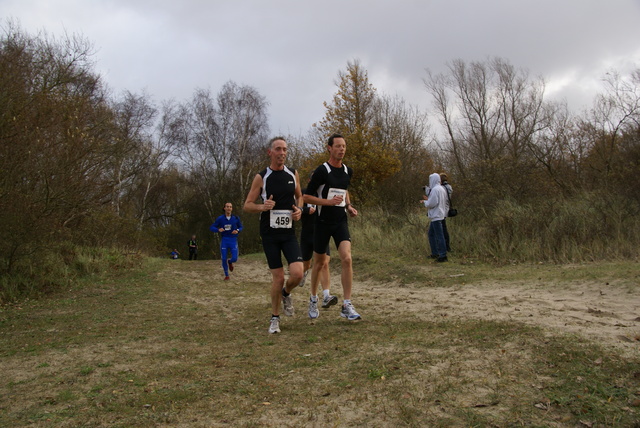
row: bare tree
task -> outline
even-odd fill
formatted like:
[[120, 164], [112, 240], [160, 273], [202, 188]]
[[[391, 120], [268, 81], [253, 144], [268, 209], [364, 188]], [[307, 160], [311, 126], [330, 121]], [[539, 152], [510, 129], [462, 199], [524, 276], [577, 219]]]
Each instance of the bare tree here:
[[259, 156], [267, 141], [269, 131], [267, 113], [268, 101], [255, 89], [248, 86], [239, 86], [233, 82], [229, 82], [224, 85], [217, 98], [218, 102], [217, 122], [222, 123], [227, 123], [231, 126], [225, 126], [219, 136], [229, 146], [232, 157], [238, 191], [240, 195], [245, 193], [252, 180], [258, 165], [263, 162]]
[[486, 183], [493, 187], [502, 182], [505, 188], [499, 190], [514, 195], [526, 195], [529, 184], [524, 178], [536, 168], [536, 161], [531, 152], [538, 135], [549, 126], [549, 118], [543, 102], [544, 82], [541, 78], [531, 80], [525, 70], [517, 70], [505, 60], [497, 58], [484, 62], [472, 62], [468, 64], [460, 59], [449, 64], [449, 74], [433, 74], [427, 70], [427, 77], [423, 82], [432, 96], [434, 109], [446, 137], [441, 143], [449, 155], [449, 164], [463, 180]]
[[537, 161], [542, 166], [556, 186], [563, 191], [565, 195], [580, 187], [582, 165], [587, 154], [575, 118], [570, 114], [566, 102], [559, 103], [549, 103], [545, 105], [547, 121], [547, 127], [536, 134], [536, 139], [528, 144], [529, 149]]
[[193, 181], [211, 218], [215, 218], [220, 208], [221, 200], [240, 198], [255, 173], [255, 166], [260, 160], [256, 155], [265, 143], [269, 132], [266, 113], [267, 101], [252, 87], [241, 87], [232, 82], [227, 82], [214, 100], [209, 90], [197, 90], [190, 102], [165, 111], [167, 138], [171, 139], [178, 149], [178, 155]]
[[144, 171], [149, 169], [149, 162], [153, 154], [151, 149], [153, 137], [152, 132], [157, 110], [152, 104], [148, 96], [144, 94], [138, 95], [126, 91], [121, 99], [113, 103], [112, 109], [114, 116], [114, 129], [113, 138], [110, 150], [113, 172], [112, 171], [113, 189], [112, 204], [117, 215], [121, 215], [122, 199], [132, 192], [137, 180]]
[[377, 100], [375, 119], [376, 139], [381, 145], [395, 152], [400, 163], [400, 169], [396, 173], [384, 180], [379, 189], [381, 193], [379, 198], [388, 202], [387, 207], [393, 207], [391, 211], [403, 213], [415, 206], [415, 200], [420, 196], [422, 184], [427, 183], [428, 175], [434, 171], [434, 163], [428, 145], [431, 135], [426, 113], [420, 111], [417, 107], [409, 105], [401, 97], [381, 96]]
[[596, 174], [603, 174], [607, 178], [611, 175], [619, 158], [619, 152], [620, 138], [626, 133], [633, 133], [640, 125], [640, 69], [636, 69], [630, 76], [622, 76], [616, 71], [608, 72], [604, 78], [605, 92], [597, 96], [593, 107], [587, 114], [584, 121], [593, 128], [592, 138], [589, 144], [591, 152], [589, 166]]
[[545, 114], [551, 111], [544, 108], [543, 98], [545, 86], [542, 77], [530, 82], [527, 71], [519, 71], [503, 59], [497, 58], [491, 61], [492, 69], [496, 72], [498, 79], [499, 106], [502, 110], [501, 117], [503, 121], [502, 127], [508, 156], [512, 159], [519, 160], [529, 155], [529, 149], [535, 142], [536, 135], [549, 126], [548, 116]]

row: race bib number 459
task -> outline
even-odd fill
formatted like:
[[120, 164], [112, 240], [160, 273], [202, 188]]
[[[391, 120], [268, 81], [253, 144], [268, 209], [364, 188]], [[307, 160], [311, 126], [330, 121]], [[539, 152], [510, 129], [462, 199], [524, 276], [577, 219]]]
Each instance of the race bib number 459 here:
[[275, 229], [284, 228], [292, 228], [292, 210], [270, 210], [270, 227]]
[[332, 199], [336, 196], [341, 196], [343, 199], [341, 203], [336, 206], [340, 207], [344, 207], [346, 204], [346, 191], [345, 189], [335, 188], [330, 188], [328, 192], [327, 199]]

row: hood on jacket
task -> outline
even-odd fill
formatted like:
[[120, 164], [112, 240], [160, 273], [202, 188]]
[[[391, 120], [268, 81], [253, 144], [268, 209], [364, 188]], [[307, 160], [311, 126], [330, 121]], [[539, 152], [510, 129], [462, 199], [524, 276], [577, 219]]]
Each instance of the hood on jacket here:
[[429, 176], [429, 185], [430, 189], [434, 189], [434, 187], [441, 184], [441, 181], [440, 174], [436, 173], [434, 173]]

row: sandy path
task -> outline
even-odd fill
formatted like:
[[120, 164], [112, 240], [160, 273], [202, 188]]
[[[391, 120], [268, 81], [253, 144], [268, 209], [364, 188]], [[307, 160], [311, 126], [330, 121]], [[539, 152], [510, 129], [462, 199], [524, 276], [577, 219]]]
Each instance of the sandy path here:
[[[576, 334], [598, 342], [607, 347], [614, 347], [624, 354], [635, 355], [640, 354], [640, 287], [625, 286], [611, 282], [606, 284], [582, 282], [544, 285], [540, 284], [499, 282], [470, 284], [452, 287], [431, 287], [399, 286], [393, 283], [359, 282], [355, 272], [353, 301], [365, 320], [368, 311], [375, 310], [393, 316], [402, 311], [409, 311], [421, 318], [434, 321], [444, 319], [483, 319], [505, 321], [510, 320], [543, 327], [551, 333], [556, 332]], [[248, 280], [265, 282], [265, 298], [267, 285], [270, 281], [270, 274], [263, 262], [247, 261], [241, 263], [233, 276], [235, 281]], [[309, 284], [294, 291], [297, 313], [304, 314], [304, 304], [300, 304], [304, 296], [305, 301], [309, 291]], [[340, 279], [336, 272], [332, 272], [332, 293], [341, 296]]]
[[626, 353], [636, 353], [640, 351], [640, 292], [610, 285], [605, 288], [599, 285], [583, 284], [559, 287], [545, 287], [522, 284], [474, 284], [450, 288], [435, 288], [411, 290], [409, 286], [401, 289], [409, 302], [416, 301], [407, 305], [411, 309], [433, 319], [442, 317], [484, 319], [506, 321], [511, 320], [539, 326], [552, 331], [576, 334], [596, 341], [606, 346], [613, 346]]

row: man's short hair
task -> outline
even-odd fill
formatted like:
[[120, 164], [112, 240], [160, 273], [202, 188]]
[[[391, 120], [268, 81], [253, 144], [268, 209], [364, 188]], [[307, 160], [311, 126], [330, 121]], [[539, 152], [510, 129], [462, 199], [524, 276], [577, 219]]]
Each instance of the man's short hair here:
[[273, 148], [273, 143], [278, 140], [281, 140], [286, 142], [286, 140], [284, 137], [280, 136], [276, 136], [276, 137], [271, 138], [268, 143], [268, 148], [271, 149]]
[[334, 140], [334, 139], [339, 138], [344, 138], [341, 134], [337, 133], [334, 133], [329, 137], [327, 145], [328, 144], [329, 146], [333, 146]]

